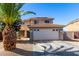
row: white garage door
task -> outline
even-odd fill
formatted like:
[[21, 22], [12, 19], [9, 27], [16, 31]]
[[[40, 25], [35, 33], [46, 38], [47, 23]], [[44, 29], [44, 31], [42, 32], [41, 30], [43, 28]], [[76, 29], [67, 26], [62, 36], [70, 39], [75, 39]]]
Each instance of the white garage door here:
[[59, 32], [57, 31], [52, 31], [52, 29], [42, 29], [38, 31], [33, 31], [33, 40], [48, 40], [59, 39]]

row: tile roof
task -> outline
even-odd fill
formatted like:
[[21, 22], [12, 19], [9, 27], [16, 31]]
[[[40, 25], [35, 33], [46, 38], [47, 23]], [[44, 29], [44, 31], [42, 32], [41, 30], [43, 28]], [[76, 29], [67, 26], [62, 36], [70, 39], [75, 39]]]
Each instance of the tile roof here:
[[32, 18], [23, 20], [25, 22], [27, 22], [31, 20], [54, 20], [54, 18], [44, 17], [34, 17], [36, 18]]
[[79, 18], [76, 19], [68, 23], [66, 26], [74, 23], [79, 21]]
[[62, 25], [54, 24], [37, 24], [35, 25], [31, 25], [27, 27], [32, 28], [40, 28], [38, 27], [47, 28], [62, 28], [66, 25]]

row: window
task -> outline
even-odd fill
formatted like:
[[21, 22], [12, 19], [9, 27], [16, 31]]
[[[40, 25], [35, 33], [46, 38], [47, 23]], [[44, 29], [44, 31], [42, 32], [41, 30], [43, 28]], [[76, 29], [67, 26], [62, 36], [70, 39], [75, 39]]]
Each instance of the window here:
[[49, 23], [49, 20], [45, 20], [45, 23]]
[[39, 31], [39, 29], [36, 30]]
[[31, 25], [26, 25], [29, 26]]
[[34, 20], [34, 24], [37, 24], [39, 22], [36, 20]]
[[34, 29], [34, 31], [39, 31], [39, 29]]
[[62, 29], [61, 27], [60, 31], [64, 30]]
[[55, 30], [58, 31], [58, 29]]
[[36, 31], [36, 29], [33, 30]]
[[52, 30], [55, 31], [55, 29]]
[[53, 29], [53, 31], [58, 31], [58, 29]]

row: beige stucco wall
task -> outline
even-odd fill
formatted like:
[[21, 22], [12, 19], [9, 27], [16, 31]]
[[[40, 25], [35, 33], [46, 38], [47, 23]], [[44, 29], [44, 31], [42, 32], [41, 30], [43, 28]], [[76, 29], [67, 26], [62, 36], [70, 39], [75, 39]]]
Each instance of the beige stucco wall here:
[[79, 22], [75, 22], [75, 23], [70, 24], [65, 27], [66, 31], [79, 31]]
[[68, 32], [64, 32], [64, 39], [67, 40], [74, 40], [74, 32], [66, 31]]
[[64, 32], [62, 31], [60, 31], [59, 34], [59, 39], [62, 40], [63, 40], [63, 36]]

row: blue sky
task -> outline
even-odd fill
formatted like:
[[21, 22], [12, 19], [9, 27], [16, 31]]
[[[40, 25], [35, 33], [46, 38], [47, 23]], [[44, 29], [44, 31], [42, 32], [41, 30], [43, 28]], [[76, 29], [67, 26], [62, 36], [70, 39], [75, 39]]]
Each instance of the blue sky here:
[[58, 24], [62, 24], [65, 25], [69, 23], [71, 21], [77, 19], [75, 18], [79, 18], [79, 3], [26, 3], [22, 8], [22, 10], [28, 11], [32, 11], [36, 13], [38, 15], [34, 15], [30, 14], [25, 16], [22, 16], [22, 19], [27, 19], [33, 17], [50, 17], [55, 18], [54, 23]]

